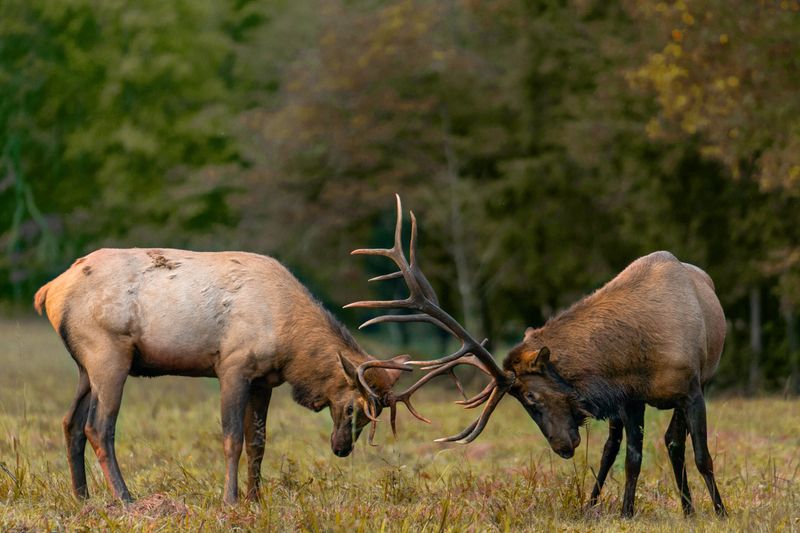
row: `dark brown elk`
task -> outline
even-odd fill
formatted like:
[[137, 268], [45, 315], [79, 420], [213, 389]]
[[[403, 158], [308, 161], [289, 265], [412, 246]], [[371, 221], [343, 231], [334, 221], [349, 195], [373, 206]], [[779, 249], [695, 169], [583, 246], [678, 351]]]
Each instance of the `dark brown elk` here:
[[[364, 324], [392, 321], [427, 321], [438, 325], [463, 341], [460, 351], [436, 361], [407, 361], [403, 366], [418, 366], [429, 371], [410, 391], [463, 363], [476, 366], [493, 378], [487, 387], [475, 397], [459, 403], [471, 408], [486, 404], [480, 417], [462, 432], [439, 441], [472, 442], [482, 430], [505, 392], [519, 400], [558, 455], [569, 459], [580, 442], [579, 427], [587, 418], [609, 419], [609, 434], [590, 501], [595, 504], [607, 474], [619, 450], [623, 429], [627, 436], [626, 477], [622, 514], [627, 517], [633, 515], [635, 490], [641, 464], [645, 403], [660, 409], [675, 409], [665, 439], [680, 493], [683, 510], [687, 515], [693, 512], [684, 463], [686, 434], [691, 434], [697, 466], [706, 483], [718, 515], [726, 512], [714, 479], [712, 459], [707, 446], [706, 413], [703, 388], [717, 368], [725, 337], [725, 319], [710, 277], [698, 267], [683, 263], [667, 252], [656, 252], [637, 260], [600, 289], [537, 329], [528, 328], [523, 341], [510, 352], [501, 369], [489, 353], [438, 305], [436, 296], [415, 261], [416, 222], [412, 214], [411, 262], [406, 261], [400, 244], [401, 214], [399, 199], [395, 246], [389, 250], [356, 250], [357, 255], [366, 253], [391, 257], [401, 271], [377, 279], [403, 277], [410, 290], [409, 299], [384, 302], [355, 302], [356, 307], [413, 309], [418, 314], [381, 316]], [[361, 369], [393, 364], [389, 362], [368, 362]], [[376, 390], [373, 401], [377, 404], [381, 396]]]
[[[132, 500], [119, 469], [114, 450], [114, 429], [126, 377], [171, 375], [216, 377], [220, 380], [222, 433], [226, 463], [224, 501], [231, 504], [238, 499], [237, 467], [245, 441], [248, 461], [248, 499], [258, 498], [261, 465], [265, 444], [265, 424], [272, 388], [288, 381], [299, 404], [316, 411], [329, 408], [334, 424], [330, 447], [337, 456], [348, 456], [355, 440], [369, 420], [364, 413], [368, 403], [374, 417], [385, 404], [365, 395], [356, 368], [373, 358], [360, 348], [348, 331], [318, 303], [301, 283], [274, 258], [239, 252], [201, 253], [167, 249], [102, 249], [76, 261], [68, 270], [36, 292], [34, 304], [40, 314], [44, 305], [49, 319], [79, 368], [78, 390], [63, 423], [74, 493], [80, 498], [88, 498], [84, 454], [87, 437], [97, 456], [109, 486], [119, 500]], [[365, 381], [394, 406], [390, 390], [402, 369], [372, 370]]]

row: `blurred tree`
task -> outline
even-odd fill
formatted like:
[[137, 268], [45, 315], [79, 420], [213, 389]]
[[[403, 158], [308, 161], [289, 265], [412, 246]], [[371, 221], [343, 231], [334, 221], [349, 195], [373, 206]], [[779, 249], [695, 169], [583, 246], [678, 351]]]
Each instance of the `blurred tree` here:
[[[366, 243], [374, 219], [387, 220], [392, 192], [401, 192], [418, 211], [423, 211], [427, 236], [439, 235], [441, 240], [423, 241], [425, 262], [438, 278], [450, 278], [449, 267], [439, 271], [434, 267], [453, 263], [453, 286], [462, 315], [474, 332], [484, 329], [479, 290], [485, 284], [480, 236], [487, 235], [480, 216], [481, 193], [477, 183], [492, 177], [497, 154], [508, 150], [510, 140], [505, 128], [515, 118], [499, 85], [512, 62], [494, 64], [486, 59], [487, 50], [510, 46], [495, 34], [488, 35], [468, 10], [457, 9], [455, 2], [431, 3], [404, 0], [383, 5], [326, 3], [316, 43], [287, 68], [282, 106], [253, 113], [253, 125], [262, 135], [254, 153], [261, 155], [250, 177], [264, 188], [251, 201], [267, 205], [266, 198], [281, 193], [288, 200], [272, 203], [273, 217], [292, 228], [276, 246], [304, 261], [326, 249], [326, 256], [342, 257], [357, 242]], [[353, 272], [352, 264], [319, 265], [341, 275], [342, 267]], [[449, 262], [437, 261], [431, 254], [441, 248], [448, 251]], [[314, 225], [308, 225], [308, 211], [314, 212]]]
[[796, 339], [793, 311], [800, 299], [800, 250], [798, 243], [800, 177], [800, 102], [796, 97], [800, 88], [800, 4], [796, 1], [735, 2], [704, 0], [696, 2], [636, 2], [631, 9], [634, 18], [662, 41], [661, 50], [650, 53], [642, 66], [630, 73], [631, 83], [653, 90], [659, 105], [659, 112], [647, 124], [650, 137], [679, 142], [687, 137], [698, 138], [701, 143], [701, 153], [724, 164], [734, 179], [757, 182], [768, 198], [759, 207], [747, 209], [742, 219], [731, 218], [731, 224], [744, 239], [737, 247], [748, 252], [748, 257], [741, 257], [747, 267], [737, 281], [749, 283], [751, 332], [750, 391], [759, 388], [759, 355], [761, 351], [761, 288], [769, 277], [778, 276], [788, 337]]
[[644, 64], [631, 75], [632, 81], [648, 85], [656, 94], [661, 112], [647, 125], [650, 135], [674, 139], [677, 131], [686, 134], [700, 133], [704, 141], [702, 152], [723, 162], [735, 178], [755, 178], [767, 189], [780, 188], [789, 194], [800, 194], [800, 103], [796, 97], [800, 87], [800, 42], [797, 37], [800, 26], [800, 1], [735, 2], [735, 9], [730, 1], [708, 0], [669, 3], [652, 0], [635, 3], [634, 17], [648, 25], [649, 30], [658, 32], [666, 43], [660, 51], [651, 53]]
[[[239, 2], [236, 8], [205, 1], [127, 3], [120, 1], [98, 3], [85, 0], [48, 1], [5, 1], [0, 26], [0, 163], [5, 184], [13, 182], [13, 187], [1, 187], [0, 239], [8, 250], [2, 268], [11, 274], [10, 284], [31, 291], [43, 271], [54, 273], [89, 246], [119, 243], [189, 244], [192, 232], [213, 233], [219, 225], [229, 225], [237, 220], [224, 201], [232, 185], [226, 166], [237, 161], [237, 152], [229, 134], [238, 95], [231, 65], [235, 64], [235, 38], [259, 23], [249, 2]], [[54, 257], [51, 234], [57, 234], [61, 253]]]

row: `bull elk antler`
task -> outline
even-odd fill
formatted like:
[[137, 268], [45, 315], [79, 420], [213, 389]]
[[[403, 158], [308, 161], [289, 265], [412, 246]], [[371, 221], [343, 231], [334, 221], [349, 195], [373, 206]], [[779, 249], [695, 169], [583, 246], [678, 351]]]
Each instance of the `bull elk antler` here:
[[[388, 249], [356, 249], [351, 255], [376, 255], [390, 258], [400, 269], [396, 272], [371, 278], [369, 282], [403, 278], [409, 290], [409, 296], [401, 300], [373, 301], [361, 301], [348, 304], [346, 308], [356, 307], [390, 309], [411, 309], [418, 313], [403, 315], [382, 315], [364, 322], [359, 329], [374, 324], [389, 322], [427, 322], [435, 325], [461, 341], [461, 347], [455, 352], [439, 359], [428, 361], [407, 361], [396, 358], [386, 361], [368, 361], [358, 367], [359, 386], [369, 397], [367, 415], [372, 421], [370, 440], [375, 431], [376, 405], [380, 402], [389, 407], [392, 430], [395, 435], [396, 404], [400, 402], [405, 404], [413, 416], [427, 423], [431, 422], [418, 413], [410, 403], [411, 395], [436, 376], [447, 374], [453, 378], [463, 396], [463, 390], [453, 371], [457, 365], [468, 364], [476, 367], [492, 378], [490, 383], [474, 397], [455, 402], [469, 409], [485, 404], [483, 411], [477, 419], [460, 433], [436, 441], [467, 443], [473, 441], [483, 430], [496, 406], [515, 381], [515, 375], [500, 368], [489, 351], [485, 347], [487, 340], [478, 343], [458, 322], [439, 306], [437, 295], [426, 277], [417, 265], [417, 227], [415, 215], [411, 212], [410, 262], [405, 257], [402, 242], [402, 227], [403, 217], [400, 196], [396, 195], [397, 216], [393, 247]], [[371, 368], [383, 368], [408, 371], [417, 366], [428, 373], [401, 394], [388, 393], [382, 398], [378, 396], [365, 379], [365, 371]]]

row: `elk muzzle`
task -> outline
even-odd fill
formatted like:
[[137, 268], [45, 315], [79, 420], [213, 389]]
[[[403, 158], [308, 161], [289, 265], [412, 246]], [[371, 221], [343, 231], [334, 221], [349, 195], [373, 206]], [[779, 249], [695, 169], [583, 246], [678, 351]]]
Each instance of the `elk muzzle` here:
[[331, 449], [334, 454], [339, 457], [346, 457], [352, 452], [355, 442], [358, 438], [362, 430], [354, 422], [354, 415], [341, 413], [339, 418], [334, 420], [334, 428], [331, 434]]
[[[353, 436], [348, 423], [346, 428], [335, 428], [331, 435], [331, 449], [334, 454], [339, 457], [346, 457], [353, 451]], [[360, 433], [360, 429], [356, 431]]]
[[551, 447], [553, 451], [563, 458], [568, 459], [573, 457], [575, 450], [579, 445], [581, 441], [580, 434], [576, 431], [574, 432], [570, 431], [569, 440], [565, 440], [556, 438], [552, 438], [548, 439]]
[[550, 448], [559, 455], [565, 459], [570, 459], [575, 453], [575, 449], [581, 444], [581, 434], [576, 428], [569, 428], [566, 435], [551, 434], [547, 435], [547, 440], [550, 444]]

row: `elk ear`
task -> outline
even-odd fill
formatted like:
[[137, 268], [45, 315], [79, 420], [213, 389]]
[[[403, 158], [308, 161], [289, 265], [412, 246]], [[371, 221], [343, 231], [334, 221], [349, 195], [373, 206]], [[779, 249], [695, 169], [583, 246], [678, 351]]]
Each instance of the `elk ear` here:
[[536, 360], [536, 365], [540, 368], [544, 367], [550, 360], [550, 351], [548, 347], [544, 346], [538, 352]]
[[348, 359], [344, 356], [341, 353], [337, 352], [337, 356], [345, 377], [349, 386], [355, 386], [358, 382], [357, 369], [355, 365]]
[[520, 367], [521, 366], [522, 373], [540, 373], [544, 367], [549, 361], [550, 355], [550, 351], [547, 347], [543, 347], [536, 351], [527, 351], [522, 354]]
[[530, 338], [533, 334], [535, 331], [536, 330], [532, 327], [527, 327], [524, 334], [524, 340], [526, 340]]

